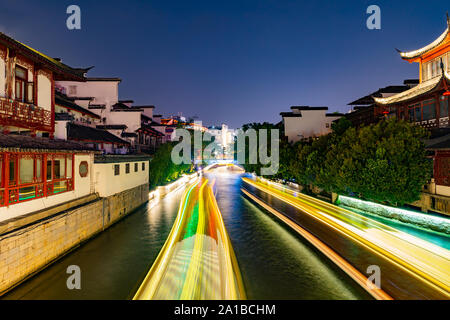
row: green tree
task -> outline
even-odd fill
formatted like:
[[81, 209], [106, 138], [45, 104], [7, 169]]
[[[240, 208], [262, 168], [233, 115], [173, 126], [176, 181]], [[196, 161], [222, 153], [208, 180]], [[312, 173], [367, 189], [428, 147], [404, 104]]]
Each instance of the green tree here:
[[171, 181], [175, 180], [183, 174], [186, 173], [192, 172], [193, 166], [190, 164], [183, 164], [177, 165], [172, 162], [171, 158], [171, 154], [174, 144], [175, 143], [166, 143], [161, 145], [155, 154], [150, 162], [149, 169], [149, 180], [150, 188], [153, 188], [157, 186], [164, 185]]
[[431, 173], [431, 163], [426, 157], [423, 141], [427, 134], [426, 130], [418, 126], [414, 126], [407, 122], [390, 119], [357, 130], [353, 128], [347, 129], [339, 141], [331, 146], [328, 153], [324, 165], [333, 183], [327, 186], [328, 191], [333, 191], [346, 194], [353, 194], [369, 200], [388, 203], [394, 205], [400, 205], [418, 200], [423, 186], [429, 180]]

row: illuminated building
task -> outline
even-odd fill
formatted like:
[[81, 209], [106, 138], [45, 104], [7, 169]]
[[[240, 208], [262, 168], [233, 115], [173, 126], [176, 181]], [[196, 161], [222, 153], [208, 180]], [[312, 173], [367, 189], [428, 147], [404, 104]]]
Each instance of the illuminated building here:
[[420, 84], [410, 89], [388, 97], [373, 97], [376, 103], [375, 114], [387, 117], [396, 117], [430, 129], [433, 139], [426, 142], [427, 149], [433, 153], [435, 193], [450, 196], [450, 133], [449, 110], [450, 84], [450, 20], [447, 15], [447, 25], [445, 31], [435, 40], [429, 44], [419, 49], [407, 52], [398, 51], [402, 59], [411, 63], [419, 63], [419, 74]]
[[344, 115], [340, 113], [327, 113], [328, 107], [293, 106], [291, 108], [292, 112], [281, 112], [282, 120], [284, 127], [284, 134], [289, 142], [296, 142], [304, 139], [317, 137], [323, 135], [325, 135], [331, 132], [331, 123]]

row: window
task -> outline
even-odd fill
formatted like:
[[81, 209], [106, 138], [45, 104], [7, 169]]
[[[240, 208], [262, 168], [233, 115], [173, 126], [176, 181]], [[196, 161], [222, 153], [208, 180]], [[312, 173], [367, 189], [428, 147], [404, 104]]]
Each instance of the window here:
[[24, 102], [26, 101], [26, 88], [28, 72], [25, 68], [18, 66], [16, 66], [15, 71], [15, 96], [17, 100]]
[[[9, 156], [9, 169], [7, 174], [3, 165], [0, 165], [1, 172], [0, 177], [9, 174], [9, 183], [3, 186], [4, 188], [0, 197], [0, 206], [8, 205], [36, 198], [39, 198], [71, 190], [73, 190], [73, 185], [72, 174], [67, 177], [66, 172], [72, 172], [72, 160], [73, 154], [46, 154], [47, 160], [44, 162], [45, 155], [33, 153], [26, 154], [20, 153], [5, 153], [0, 154], [0, 159], [4, 159]], [[43, 172], [46, 168], [46, 179], [43, 179]]]
[[119, 164], [115, 164], [114, 167], [114, 174], [115, 176], [120, 175], [120, 166]]
[[36, 155], [35, 172], [36, 172], [35, 176], [36, 180], [36, 182], [41, 182], [43, 181], [42, 176], [42, 155]]
[[142, 171], [145, 171], [145, 162], [143, 162], [142, 165]]
[[447, 56], [447, 71], [450, 72], [450, 53], [448, 53]]
[[77, 86], [73, 85], [70, 85], [69, 88], [69, 95], [77, 95]]
[[55, 158], [53, 161], [53, 179], [60, 179], [65, 178], [65, 159], [63, 158]]
[[67, 178], [72, 178], [72, 156], [69, 156], [67, 159]]
[[130, 165], [128, 162], [125, 167], [125, 173], [128, 174], [130, 173]]
[[448, 97], [442, 96], [440, 100], [440, 118], [448, 117], [449, 115], [449, 101]]
[[79, 176], [83, 178], [88, 176], [89, 170], [89, 166], [87, 161], [82, 161], [79, 166]]
[[428, 65], [427, 63], [423, 63], [422, 66], [422, 81], [424, 81], [428, 80], [428, 76], [427, 73], [428, 69]]
[[16, 162], [15, 157], [11, 157], [9, 163], [9, 185], [15, 185], [16, 183]]
[[52, 179], [52, 160], [47, 160], [47, 165], [45, 166], [47, 166], [46, 170], [47, 174], [47, 178], [46, 176], [47, 181], [51, 181]]
[[138, 170], [138, 163], [134, 163], [134, 172], [137, 172]]
[[428, 100], [423, 102], [423, 119], [424, 121], [427, 120], [435, 119], [436, 117], [436, 106], [434, 100]]
[[410, 122], [414, 122], [414, 106], [410, 106], [409, 109], [409, 120]]
[[19, 171], [20, 175], [19, 178], [20, 184], [25, 184], [32, 183], [34, 178], [34, 161], [33, 157], [24, 156], [19, 158]]
[[416, 104], [415, 107], [415, 120], [416, 122], [420, 122], [422, 118], [421, 109], [421, 108], [420, 104]]

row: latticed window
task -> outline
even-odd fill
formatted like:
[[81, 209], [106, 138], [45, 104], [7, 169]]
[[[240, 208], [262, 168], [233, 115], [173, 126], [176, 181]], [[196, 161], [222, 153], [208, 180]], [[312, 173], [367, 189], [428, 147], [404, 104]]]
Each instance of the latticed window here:
[[[12, 204], [63, 192], [73, 190], [73, 154], [50, 154], [28, 153], [2, 153], [0, 158], [1, 162], [0, 166], [2, 178], [0, 184], [1, 193], [0, 200], [0, 206]], [[5, 184], [4, 180], [9, 182]]]

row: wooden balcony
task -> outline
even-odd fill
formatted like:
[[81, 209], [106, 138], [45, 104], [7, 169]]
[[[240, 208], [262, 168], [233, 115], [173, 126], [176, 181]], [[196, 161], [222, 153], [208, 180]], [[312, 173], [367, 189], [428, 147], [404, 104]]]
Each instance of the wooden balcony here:
[[14, 126], [28, 129], [44, 131], [52, 131], [51, 112], [40, 107], [34, 105], [0, 97], [0, 125], [7, 126]]

